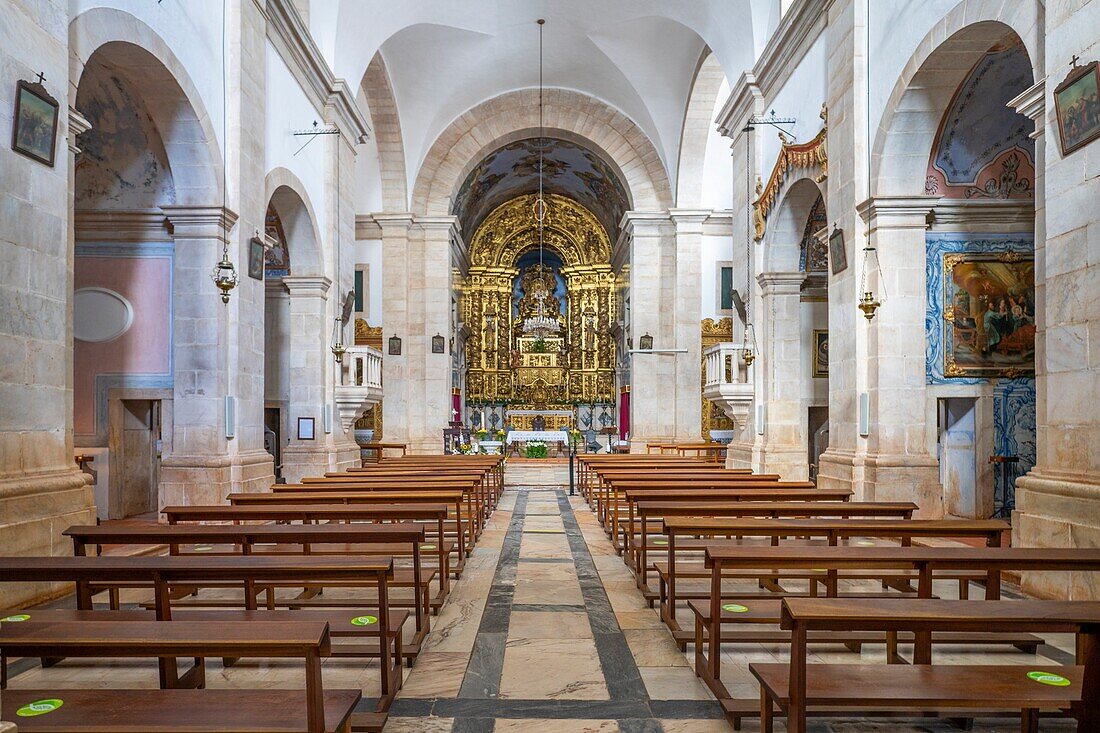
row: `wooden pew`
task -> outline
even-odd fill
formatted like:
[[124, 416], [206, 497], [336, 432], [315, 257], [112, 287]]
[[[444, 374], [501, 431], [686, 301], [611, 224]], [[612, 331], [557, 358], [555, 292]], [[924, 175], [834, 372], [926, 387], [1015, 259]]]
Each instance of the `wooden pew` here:
[[[716, 541], [717, 536], [765, 538], [775, 547], [788, 538], [818, 538], [830, 546], [837, 546], [843, 541], [866, 538], [895, 539], [903, 546], [911, 546], [913, 538], [975, 538], [983, 540], [987, 547], [1000, 547], [1004, 533], [1011, 526], [1002, 520], [909, 520], [887, 519], [767, 519], [712, 517], [667, 517], [664, 521], [664, 546], [653, 544], [651, 549], [666, 551], [666, 563], [654, 563], [659, 579], [659, 608], [662, 617], [683, 649], [694, 636], [693, 632], [681, 629], [676, 619], [677, 604], [682, 599], [709, 598], [709, 592], [678, 593], [678, 582], [685, 578], [710, 578], [710, 571], [702, 564], [678, 565], [677, 550], [683, 548], [700, 552], [709, 546], [736, 545], [736, 540]], [[744, 619], [755, 623], [779, 623], [778, 600], [784, 593], [772, 583], [771, 588], [781, 592], [772, 594], [772, 603], [754, 604], [754, 613]], [[645, 591], [648, 567], [644, 564], [638, 580]], [[968, 572], [959, 583], [968, 582], [973, 574]], [[1016, 640], [1009, 643], [1028, 644], [1030, 640]], [[679, 537], [704, 538], [679, 541]], [[650, 541], [647, 537], [640, 556]], [[771, 637], [754, 641], [772, 641]]]
[[[168, 545], [170, 554], [203, 557], [238, 554], [250, 556], [284, 556], [289, 554], [371, 556], [409, 555], [412, 559], [411, 571], [396, 568], [388, 582], [390, 588], [407, 587], [412, 590], [412, 601], [401, 602], [390, 597], [391, 608], [412, 607], [415, 628], [414, 637], [401, 645], [401, 655], [412, 666], [430, 629], [429, 579], [434, 573], [422, 569], [421, 546], [424, 542], [424, 527], [408, 523], [384, 525], [348, 524], [310, 525], [107, 525], [70, 527], [63, 534], [73, 539], [75, 556], [87, 556], [90, 547], [97, 552], [105, 545]], [[360, 598], [321, 601], [313, 589], [296, 599], [276, 600], [273, 589], [267, 590], [267, 609], [283, 606], [295, 609], [318, 606], [327, 608], [334, 626], [346, 615], [335, 608], [359, 608], [364, 604]], [[238, 607], [235, 601], [178, 601], [176, 606], [219, 607]], [[194, 546], [208, 544], [209, 550], [199, 554]], [[300, 550], [290, 553], [288, 545], [298, 546]], [[368, 650], [366, 656], [377, 656], [377, 650]], [[117, 595], [112, 600], [112, 608], [117, 608]], [[341, 650], [350, 657], [350, 646]], [[275, 545], [270, 550], [260, 545]]]
[[[629, 471], [612, 470], [599, 472], [594, 498], [598, 517], [606, 528], [609, 516], [617, 499], [617, 494], [628, 488], [680, 488], [707, 491], [722, 488], [733, 488], [777, 483], [780, 479], [779, 474], [765, 474], [761, 475], [711, 470], [650, 469], [642, 471], [633, 470]], [[816, 487], [810, 482], [786, 482], [786, 487], [811, 489]]]
[[[981, 571], [986, 573], [986, 600], [1000, 600], [1000, 573], [1007, 571], [1100, 571], [1100, 549], [932, 547], [841, 547], [818, 546], [740, 547], [725, 544], [708, 544], [705, 549], [705, 564], [711, 570], [710, 593], [705, 614], [706, 624], [702, 623], [697, 615], [695, 645], [696, 672], [711, 689], [730, 717], [744, 717], [751, 714], [732, 699], [720, 679], [721, 653], [721, 624], [729, 615], [723, 607], [722, 577], [732, 571], [758, 570], [765, 578], [783, 570], [804, 571], [822, 570], [830, 576], [829, 595], [836, 596], [835, 574], [842, 570], [910, 570], [916, 572], [918, 579], [917, 595], [921, 598], [931, 598], [935, 571]], [[927, 630], [914, 633], [914, 664], [927, 664], [931, 661], [932, 635]]]
[[[351, 716], [362, 695], [360, 690], [323, 690], [320, 660], [330, 648], [329, 628], [324, 623], [216, 622], [171, 623], [154, 621], [109, 622], [81, 621], [64, 623], [9, 623], [0, 628], [0, 648], [6, 656], [163, 658], [196, 657], [192, 684], [181, 688], [179, 679], [161, 677], [159, 689], [122, 690], [98, 689], [7, 689], [3, 694], [0, 717], [19, 721], [20, 731], [148, 731], [190, 733], [236, 731], [279, 733], [304, 730], [310, 733], [349, 732]], [[305, 693], [292, 690], [200, 689], [204, 676], [204, 657], [302, 658], [305, 666]], [[22, 716], [17, 711], [38, 701], [60, 699], [60, 707], [38, 715]], [[386, 716], [372, 716], [379, 730]]]
[[[0, 582], [43, 583], [71, 582], [75, 584], [77, 610], [93, 611], [91, 590], [94, 585], [140, 582], [153, 587], [156, 621], [173, 620], [172, 585], [219, 587], [228, 582], [239, 583], [245, 590], [245, 610], [258, 611], [255, 595], [248, 590], [261, 582], [286, 587], [311, 587], [339, 581], [365, 582], [372, 577], [378, 590], [376, 617], [383, 696], [378, 706], [388, 705], [400, 686], [401, 669], [399, 632], [389, 627], [391, 615], [388, 594], [388, 582], [394, 564], [391, 557], [305, 556], [252, 556], [187, 557], [183, 556], [91, 557], [0, 557]], [[177, 676], [175, 659], [162, 659], [162, 675]], [[238, 614], [238, 611], [216, 611], [222, 614]]]
[[634, 454], [583, 454], [576, 457], [578, 468], [578, 479], [582, 494], [591, 507], [594, 501], [592, 493], [598, 481], [600, 470], [626, 469], [645, 469], [664, 470], [678, 467], [688, 470], [728, 470], [732, 473], [751, 474], [751, 469], [726, 469], [720, 464], [706, 463], [694, 458], [687, 458], [678, 456]]
[[168, 506], [161, 511], [170, 526], [182, 522], [224, 522], [239, 523], [274, 522], [281, 523], [300, 522], [307, 525], [328, 522], [416, 522], [424, 525], [427, 541], [420, 547], [426, 558], [435, 557], [438, 571], [439, 591], [431, 600], [432, 612], [437, 615], [450, 591], [450, 554], [457, 551], [457, 544], [445, 540], [445, 525], [449, 510], [446, 504], [380, 504], [374, 505], [300, 504], [224, 505], [211, 505]]
[[[918, 601], [834, 599], [787, 599], [783, 605], [781, 626], [792, 633], [790, 664], [751, 664], [750, 671], [761, 683], [762, 732], [772, 733], [775, 704], [787, 715], [787, 731], [805, 733], [808, 710], [837, 713], [939, 711], [958, 716], [958, 711], [979, 712], [1021, 711], [1021, 730], [1025, 733], [1037, 732], [1039, 712], [1071, 710], [1080, 733], [1100, 731], [1100, 602], [1057, 601]], [[928, 635], [936, 631], [973, 632], [993, 627], [1024, 632], [1065, 632], [1078, 634], [1076, 665], [1056, 667], [981, 665], [949, 665], [928, 667], [931, 657], [914, 666], [807, 665], [806, 639], [811, 631], [875, 630], [893, 634], [905, 631]], [[1069, 680], [1065, 685], [1040, 684], [1034, 677], [1036, 672]]]
[[458, 545], [458, 559], [453, 568], [457, 578], [464, 568], [469, 549], [474, 539], [467, 522], [463, 507], [466, 502], [462, 491], [443, 491], [403, 492], [384, 491], [351, 493], [335, 491], [316, 492], [256, 493], [231, 493], [227, 498], [232, 506], [282, 505], [293, 505], [340, 504], [349, 506], [362, 505], [410, 504], [446, 504], [454, 509], [456, 532], [456, 541]]

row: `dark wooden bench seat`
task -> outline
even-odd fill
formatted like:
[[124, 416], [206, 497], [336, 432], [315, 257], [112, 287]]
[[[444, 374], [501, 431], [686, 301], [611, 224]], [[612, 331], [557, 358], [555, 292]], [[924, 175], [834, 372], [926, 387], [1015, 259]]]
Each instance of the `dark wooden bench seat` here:
[[[343, 733], [361, 696], [361, 690], [323, 690], [320, 661], [330, 646], [329, 628], [325, 623], [213, 622], [174, 623], [154, 620], [121, 623], [89, 621], [7, 623], [0, 630], [0, 648], [8, 655], [48, 657], [166, 658], [193, 657], [197, 663], [185, 676], [167, 675], [161, 665], [160, 689], [122, 690], [25, 689], [5, 690], [0, 708], [0, 717], [19, 721], [20, 729], [42, 731], [147, 731], [189, 733], [212, 731]], [[305, 666], [305, 690], [205, 690], [205, 657], [302, 658]], [[19, 708], [38, 701], [59, 699], [63, 703], [52, 711], [34, 716], [18, 716]]]

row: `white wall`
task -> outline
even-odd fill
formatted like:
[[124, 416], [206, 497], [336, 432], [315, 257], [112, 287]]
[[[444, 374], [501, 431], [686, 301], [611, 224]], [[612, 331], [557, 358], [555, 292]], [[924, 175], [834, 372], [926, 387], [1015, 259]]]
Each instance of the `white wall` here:
[[[730, 314], [720, 312], [718, 307], [720, 303], [717, 298], [718, 262], [729, 262], [732, 258], [733, 240], [729, 237], [704, 235], [702, 239], [702, 273], [700, 285], [702, 301], [700, 318], [712, 318], [717, 319]], [[734, 287], [740, 290], [744, 290], [744, 272], [734, 271]]]
[[[327, 143], [323, 136], [316, 137], [303, 148], [309, 138], [293, 136], [294, 131], [311, 127], [314, 120], [321, 121], [321, 116], [305, 95], [297, 81], [273, 45], [267, 41], [265, 52], [267, 81], [265, 105], [266, 109], [266, 135], [265, 140], [266, 172], [281, 167], [287, 169], [297, 177], [304, 187], [316, 229], [322, 240], [326, 240], [328, 229], [327, 208], [324, 204], [324, 162], [322, 154]], [[354, 186], [356, 181], [341, 181], [341, 186]], [[293, 274], [294, 252], [291, 248], [291, 266]]]
[[828, 329], [828, 302], [821, 302], [804, 302], [800, 303], [801, 322], [802, 362], [801, 367], [802, 383], [801, 396], [807, 406], [828, 406], [828, 378], [813, 378], [813, 329]]
[[366, 319], [371, 326], [382, 326], [382, 272], [383, 264], [381, 240], [357, 240], [355, 244], [355, 262], [357, 267], [364, 265], [368, 266], [368, 273], [364, 280], [367, 292], [364, 305], [366, 309]]
[[[704, 159], [701, 207], [719, 210], [731, 208], [733, 197], [733, 182], [731, 174], [731, 141], [720, 134], [715, 124], [709, 125]], [[730, 94], [730, 86], [727, 80], [723, 79], [710, 119], [715, 119]]]
[[[782, 125], [783, 129], [792, 133], [798, 142], [807, 142], [821, 130], [823, 122], [820, 118], [821, 105], [826, 99], [826, 48], [825, 37], [823, 33], [809, 49], [796, 70], [782, 87], [765, 104], [765, 115], [774, 109], [777, 116], [787, 118], [793, 117], [798, 121], [793, 125]], [[776, 127], [764, 126], [762, 138], [763, 179], [765, 183], [776, 161], [781, 145]]]

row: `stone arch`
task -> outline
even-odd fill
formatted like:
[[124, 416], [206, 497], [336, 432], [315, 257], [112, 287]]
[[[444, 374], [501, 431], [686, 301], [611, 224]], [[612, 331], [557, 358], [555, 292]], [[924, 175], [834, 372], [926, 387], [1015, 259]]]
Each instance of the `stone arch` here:
[[1022, 42], [1032, 66], [1034, 79], [1043, 78], [1043, 8], [1038, 0], [1004, 3], [997, 0], [962, 0], [922, 40], [902, 72], [887, 102], [874, 139], [871, 161], [871, 195], [880, 196], [923, 195], [928, 157], [943, 116], [964, 77], [990, 47], [1008, 33], [1015, 33]]
[[[435, 141], [420, 167], [413, 190], [412, 211], [429, 215], [450, 215], [451, 202], [469, 171], [488, 153], [510, 142], [538, 132], [538, 89], [512, 91], [482, 103], [455, 119]], [[545, 135], [576, 140], [607, 154], [607, 160], [616, 166], [627, 186], [633, 208], [637, 210], [663, 210], [671, 207], [673, 200], [668, 175], [652, 142], [637, 125], [622, 113], [601, 101], [573, 90], [549, 89], [544, 94]]]
[[198, 92], [183, 65], [160, 36], [148, 26], [131, 14], [111, 8], [95, 8], [81, 14], [72, 20], [69, 27], [70, 48], [69, 71], [70, 87], [69, 102], [75, 106], [80, 81], [93, 55], [135, 88], [141, 90], [143, 103], [163, 140], [174, 182], [177, 205], [208, 204], [222, 199], [223, 183], [221, 179], [222, 157], [215, 132]]
[[706, 48], [701, 56], [691, 87], [682, 130], [676, 180], [676, 199], [678, 208], [689, 208], [701, 206], [702, 198], [704, 169], [708, 139], [711, 128], [714, 109], [725, 75], [716, 55]]
[[361, 86], [369, 109], [378, 157], [383, 206], [386, 211], [402, 212], [408, 209], [408, 187], [403, 139], [398, 110], [387, 69], [381, 53], [377, 51], [365, 72]]
[[825, 194], [820, 185], [810, 178], [804, 176], [784, 188], [782, 197], [777, 203], [774, 213], [770, 219], [764, 242], [763, 272], [799, 272], [799, 262], [800, 246], [806, 224], [811, 210], [819, 197], [825, 199]]
[[302, 183], [291, 171], [281, 166], [269, 171], [265, 179], [265, 199], [278, 215], [287, 238], [294, 275], [319, 275], [323, 273], [322, 239], [317, 228], [317, 219], [313, 207]]

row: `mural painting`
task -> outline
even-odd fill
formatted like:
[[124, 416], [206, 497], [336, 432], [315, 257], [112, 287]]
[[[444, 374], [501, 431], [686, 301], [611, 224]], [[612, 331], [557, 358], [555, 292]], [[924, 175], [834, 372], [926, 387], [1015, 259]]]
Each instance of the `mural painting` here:
[[1034, 372], [1035, 337], [1034, 282], [1035, 276], [1033, 256], [1012, 252], [991, 254], [953, 253], [944, 255], [944, 376], [998, 376], [1013, 377]]

